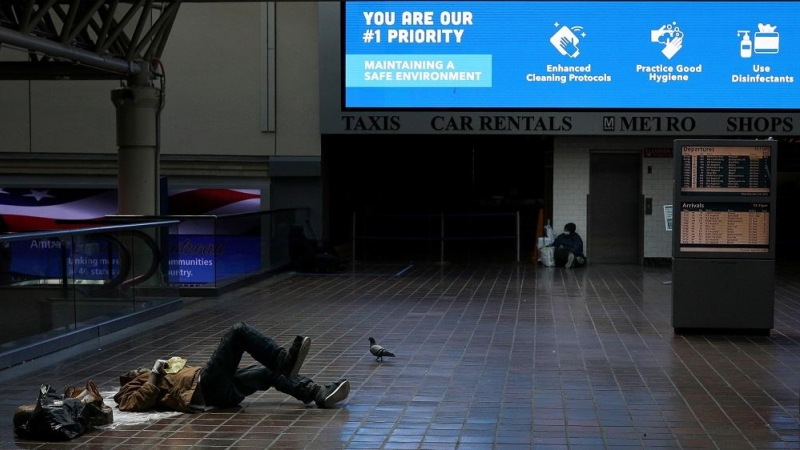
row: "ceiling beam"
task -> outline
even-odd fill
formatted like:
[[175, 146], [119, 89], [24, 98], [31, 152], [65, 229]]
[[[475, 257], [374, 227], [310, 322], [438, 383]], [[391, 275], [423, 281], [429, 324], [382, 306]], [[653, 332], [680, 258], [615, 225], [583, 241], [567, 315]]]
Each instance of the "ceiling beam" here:
[[65, 59], [107, 71], [123, 73], [138, 73], [143, 69], [140, 63], [132, 62], [106, 55], [100, 55], [91, 51], [81, 49], [16, 31], [0, 26], [0, 40], [3, 44], [45, 54], [51, 57]]
[[0, 80], [108, 80], [125, 79], [129, 75], [120, 73], [104, 71], [99, 69], [88, 66], [67, 62], [0, 62]]

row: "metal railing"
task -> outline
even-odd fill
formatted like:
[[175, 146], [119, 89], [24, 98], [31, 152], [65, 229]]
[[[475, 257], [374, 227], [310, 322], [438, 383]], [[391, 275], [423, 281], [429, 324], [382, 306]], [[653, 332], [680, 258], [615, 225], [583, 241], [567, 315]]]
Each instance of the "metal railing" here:
[[[424, 242], [438, 244], [438, 260], [443, 264], [448, 257], [448, 252], [453, 253], [452, 248], [456, 242], [514, 242], [513, 257], [516, 262], [520, 262], [520, 212], [503, 213], [443, 213], [433, 214], [403, 214], [353, 213], [352, 225], [353, 259], [357, 258], [357, 248], [365, 258], [367, 253], [363, 248], [370, 242]], [[508, 230], [499, 232], [496, 230]]]
[[[290, 244], [290, 232], [293, 227], [304, 227], [310, 216], [310, 208], [287, 208], [275, 210], [266, 210], [224, 215], [182, 215], [148, 216], [112, 215], [98, 221], [61, 221], [61, 223], [79, 224], [94, 223], [135, 223], [148, 220], [176, 220], [180, 224], [157, 245], [169, 249], [170, 258], [162, 263], [169, 268], [165, 276], [170, 284], [184, 289], [197, 288], [218, 288], [286, 267], [291, 263]], [[195, 289], [191, 295], [200, 293]]]
[[170, 282], [183, 288], [217, 288], [281, 269], [289, 265], [291, 261], [290, 246], [290, 234], [292, 227], [302, 226], [309, 220], [310, 208], [291, 208], [225, 215], [176, 215], [167, 217], [180, 220], [177, 233], [171, 238], [169, 245], [174, 249], [170, 277]]

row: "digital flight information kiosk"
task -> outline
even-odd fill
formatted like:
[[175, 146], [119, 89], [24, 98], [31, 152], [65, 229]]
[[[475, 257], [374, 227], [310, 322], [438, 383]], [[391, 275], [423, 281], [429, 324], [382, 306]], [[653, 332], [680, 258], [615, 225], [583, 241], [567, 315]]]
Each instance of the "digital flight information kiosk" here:
[[777, 142], [772, 140], [703, 140], [674, 140], [675, 179], [674, 184], [673, 270], [672, 324], [676, 333], [711, 331], [768, 334], [774, 323], [775, 220]]

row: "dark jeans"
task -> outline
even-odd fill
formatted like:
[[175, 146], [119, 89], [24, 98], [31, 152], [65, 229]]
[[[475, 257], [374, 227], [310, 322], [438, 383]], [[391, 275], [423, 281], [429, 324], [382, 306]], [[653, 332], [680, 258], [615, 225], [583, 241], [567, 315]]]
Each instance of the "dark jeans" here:
[[[211, 406], [225, 407], [238, 405], [248, 395], [274, 387], [279, 391], [290, 395], [306, 403], [312, 401], [315, 384], [309, 379], [299, 375], [289, 378], [281, 374], [279, 366], [286, 351], [273, 340], [256, 329], [240, 321], [232, 326], [223, 336], [218, 346], [201, 372], [200, 384], [206, 405]], [[245, 351], [259, 363], [242, 368], [238, 367]]]
[[[565, 267], [566, 263], [567, 263], [570, 252], [566, 249], [562, 247], [554, 249], [554, 259], [556, 267]], [[576, 256], [573, 262], [573, 267], [583, 267], [584, 262], [579, 261], [578, 257]]]

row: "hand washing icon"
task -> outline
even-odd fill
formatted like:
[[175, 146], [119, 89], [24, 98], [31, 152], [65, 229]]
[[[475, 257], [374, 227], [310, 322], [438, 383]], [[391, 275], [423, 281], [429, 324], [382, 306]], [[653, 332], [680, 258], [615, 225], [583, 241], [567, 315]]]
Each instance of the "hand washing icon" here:
[[676, 22], [672, 22], [671, 24], [666, 24], [657, 29], [651, 31], [651, 42], [664, 45], [662, 52], [669, 60], [681, 49], [684, 35], [683, 31], [678, 27]]

